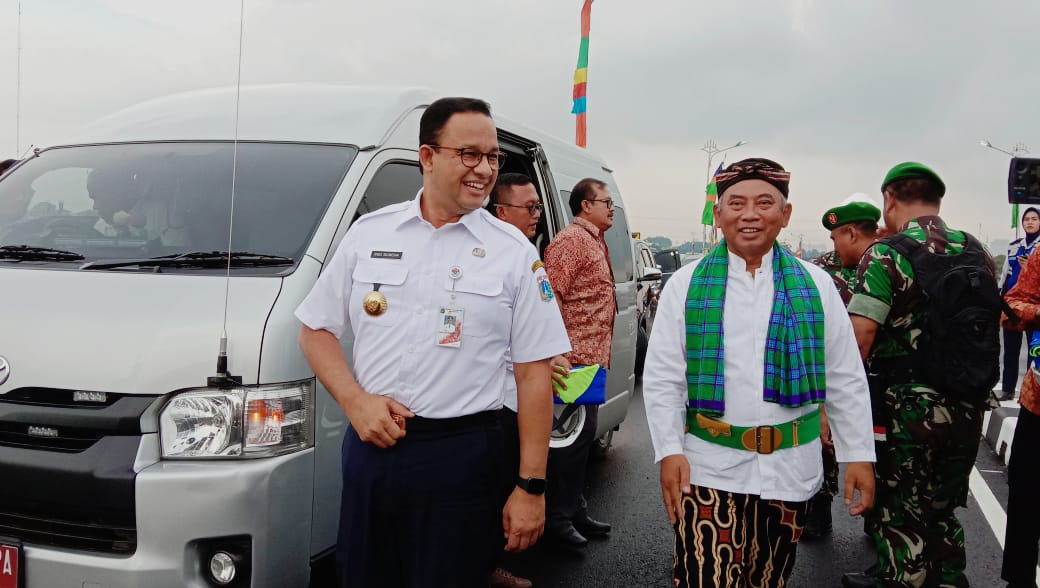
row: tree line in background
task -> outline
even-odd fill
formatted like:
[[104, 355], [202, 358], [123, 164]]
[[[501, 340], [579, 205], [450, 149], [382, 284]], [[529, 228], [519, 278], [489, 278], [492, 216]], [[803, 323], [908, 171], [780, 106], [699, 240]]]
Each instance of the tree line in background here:
[[[704, 247], [704, 243], [699, 241], [687, 241], [677, 245], [669, 238], [661, 236], [646, 237], [645, 240], [655, 252], [670, 249], [675, 249], [681, 254], [699, 254], [703, 252]], [[803, 258], [811, 259], [827, 252], [821, 251], [814, 248], [803, 248]], [[790, 249], [793, 253], [797, 251], [797, 243], [789, 243], [781, 239], [780, 244]]]

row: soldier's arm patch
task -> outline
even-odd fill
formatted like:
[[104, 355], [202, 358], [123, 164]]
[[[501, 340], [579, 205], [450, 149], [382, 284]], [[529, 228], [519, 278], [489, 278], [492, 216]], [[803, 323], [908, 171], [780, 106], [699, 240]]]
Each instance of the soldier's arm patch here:
[[532, 265], [531, 267], [531, 271], [533, 272], [537, 272], [537, 270], [543, 267], [544, 267], [544, 263], [540, 260], [536, 260]]

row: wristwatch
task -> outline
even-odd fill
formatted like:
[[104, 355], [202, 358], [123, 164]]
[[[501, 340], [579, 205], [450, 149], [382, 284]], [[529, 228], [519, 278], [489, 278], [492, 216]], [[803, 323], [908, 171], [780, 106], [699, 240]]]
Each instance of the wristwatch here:
[[546, 490], [547, 483], [545, 478], [539, 478], [533, 477], [529, 478], [519, 477], [517, 479], [516, 486], [533, 495], [542, 495]]

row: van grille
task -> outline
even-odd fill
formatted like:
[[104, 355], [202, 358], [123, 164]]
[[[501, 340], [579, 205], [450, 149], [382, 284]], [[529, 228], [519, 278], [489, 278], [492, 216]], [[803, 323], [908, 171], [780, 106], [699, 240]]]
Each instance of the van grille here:
[[17, 538], [29, 544], [119, 555], [132, 555], [137, 546], [134, 464], [142, 437], [141, 416], [158, 397], [108, 393], [101, 402], [78, 402], [77, 398], [101, 399], [99, 394], [73, 394], [78, 391], [43, 388], [22, 388], [0, 396], [0, 480], [17, 480], [18, 484], [0, 484], [0, 535]]
[[0, 423], [0, 445], [11, 447], [26, 448], [67, 452], [78, 452], [86, 450], [104, 436], [101, 432], [82, 429], [60, 428], [32, 425], [22, 425], [10, 423]]
[[126, 527], [79, 521], [53, 519], [3, 511], [0, 515], [0, 535], [18, 538], [28, 544], [44, 545], [78, 550], [125, 555], [132, 554], [137, 548], [137, 532], [135, 527]]

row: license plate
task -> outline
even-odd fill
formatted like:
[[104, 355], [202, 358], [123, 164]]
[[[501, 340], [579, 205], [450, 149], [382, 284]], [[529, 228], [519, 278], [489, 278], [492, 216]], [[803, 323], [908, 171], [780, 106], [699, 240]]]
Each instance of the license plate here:
[[16, 542], [0, 539], [0, 588], [22, 588], [23, 584], [22, 579], [24, 574], [21, 555], [21, 546], [19, 542]]

